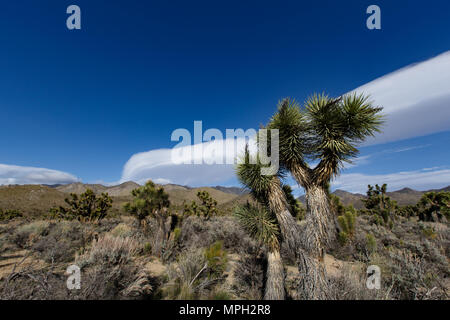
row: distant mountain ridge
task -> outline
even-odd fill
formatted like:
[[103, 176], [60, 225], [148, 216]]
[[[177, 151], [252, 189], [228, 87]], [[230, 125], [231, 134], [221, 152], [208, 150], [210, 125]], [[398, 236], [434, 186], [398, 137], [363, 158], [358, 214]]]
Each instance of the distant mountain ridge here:
[[[112, 209], [114, 213], [123, 211], [122, 207], [124, 203], [131, 200], [131, 191], [141, 185], [134, 182], [125, 182], [121, 184], [113, 186], [106, 186], [99, 184], [91, 184], [75, 183], [64, 185], [56, 185], [52, 186], [40, 185], [18, 185], [0, 186], [0, 209], [16, 209], [26, 214], [37, 215], [47, 213], [49, 209], [56, 206], [65, 205], [64, 199], [71, 193], [75, 193], [79, 194], [84, 192], [89, 188], [98, 194], [105, 192], [109, 194], [114, 200]], [[211, 196], [218, 201], [219, 208], [229, 211], [238, 204], [243, 204], [248, 201], [252, 201], [249, 193], [244, 189], [237, 187], [224, 187], [220, 186], [210, 187], [200, 187], [196, 188], [172, 184], [168, 184], [163, 186], [168, 194], [171, 202], [177, 210], [182, 210], [183, 204], [193, 201], [198, 201], [197, 196], [198, 191], [205, 190], [210, 193]], [[387, 194], [400, 205], [416, 204], [421, 197], [426, 191], [418, 191], [408, 188], [403, 189], [391, 192]], [[365, 195], [356, 193], [352, 193], [342, 190], [336, 190], [333, 193], [341, 198], [341, 201], [346, 205], [352, 204], [357, 208], [362, 208]], [[440, 189], [434, 189], [428, 191], [450, 191], [450, 186]], [[303, 196], [298, 199], [304, 203], [306, 198]]]
[[[0, 186], [0, 209], [14, 209], [19, 210], [25, 214], [36, 215], [47, 213], [50, 208], [60, 206], [66, 206], [64, 200], [71, 193], [79, 194], [83, 193], [88, 189], [93, 190], [95, 194], [108, 193], [113, 199], [113, 206], [112, 211], [116, 213], [122, 211], [122, 207], [124, 203], [131, 200], [131, 191], [141, 186], [134, 182], [125, 182], [118, 185], [111, 186], [107, 186], [99, 184], [91, 184], [75, 183], [63, 185], [16, 185]], [[226, 210], [231, 210], [236, 204], [245, 203], [250, 200], [250, 196], [244, 191], [237, 187], [202, 187], [196, 188], [172, 184], [162, 185], [169, 196], [170, 202], [180, 211], [184, 203], [189, 203], [193, 201], [198, 201], [197, 195], [198, 191], [203, 190], [207, 191], [218, 203], [219, 208]]]
[[[405, 188], [391, 192], [387, 192], [387, 196], [388, 196], [393, 200], [397, 201], [398, 204], [402, 206], [407, 205], [413, 205], [417, 203], [425, 192], [438, 192], [443, 191], [450, 192], [450, 186], [448, 186], [440, 189], [434, 189], [423, 191], [419, 191], [409, 188]], [[340, 198], [343, 204], [347, 206], [352, 204], [355, 208], [360, 209], [364, 207], [362, 200], [366, 198], [366, 195], [361, 194], [357, 193], [353, 193], [343, 190], [338, 189], [331, 193], [334, 194]], [[305, 205], [305, 195], [303, 195], [298, 198]]]

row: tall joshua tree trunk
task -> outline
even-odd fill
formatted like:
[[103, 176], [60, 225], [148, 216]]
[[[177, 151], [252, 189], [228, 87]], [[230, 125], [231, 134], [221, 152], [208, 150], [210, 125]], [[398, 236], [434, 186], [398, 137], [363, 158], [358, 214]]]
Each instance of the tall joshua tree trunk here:
[[284, 270], [279, 249], [275, 250], [271, 250], [268, 254], [268, 258], [267, 277], [266, 284], [264, 300], [285, 300], [284, 277]]
[[332, 247], [336, 241], [336, 220], [331, 210], [326, 188], [319, 184], [312, 183], [314, 174], [313, 170], [306, 168], [301, 168], [297, 166], [290, 168], [290, 170], [297, 183], [305, 189], [306, 209], [305, 221], [308, 226], [302, 234], [302, 241], [308, 249], [309, 252], [314, 253], [315, 258], [321, 258], [325, 252], [326, 249]]
[[274, 177], [272, 185], [268, 195], [268, 202], [269, 206], [276, 216], [280, 227], [283, 243], [287, 244], [288, 250], [294, 254], [298, 267], [301, 278], [299, 285], [299, 292], [301, 297], [305, 299], [326, 299], [328, 286], [326, 273], [323, 264], [318, 261], [317, 250], [311, 245], [312, 241], [307, 238], [306, 230], [313, 226], [307, 225], [302, 231], [289, 211], [283, 192], [281, 188], [281, 184], [278, 178]]
[[318, 257], [324, 255], [327, 248], [332, 247], [336, 242], [336, 220], [331, 210], [329, 201], [327, 191], [323, 186], [312, 185], [307, 187], [306, 192], [306, 218], [305, 216], [306, 223], [309, 227], [305, 231], [305, 238], [309, 246], [316, 249], [316, 253]]
[[165, 217], [160, 213], [156, 214], [156, 218], [158, 225], [158, 229], [155, 241], [154, 248], [154, 252], [158, 254], [159, 257], [161, 257], [162, 251], [162, 247], [164, 242], [167, 238], [166, 226]]

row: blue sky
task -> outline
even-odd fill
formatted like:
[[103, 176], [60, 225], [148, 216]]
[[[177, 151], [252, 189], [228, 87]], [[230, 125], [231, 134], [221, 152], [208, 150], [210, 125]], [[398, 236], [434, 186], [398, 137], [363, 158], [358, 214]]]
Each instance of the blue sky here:
[[[446, 1], [327, 1], [302, 3], [298, 1], [82, 1], [27, 1], [19, 0], [3, 3], [0, 12], [0, 109], [2, 117], [0, 148], [0, 184], [17, 183], [54, 183], [75, 181], [112, 183], [126, 180], [126, 164], [135, 154], [152, 151], [151, 156], [177, 143], [169, 141], [172, 131], [178, 128], [193, 129], [193, 120], [202, 120], [204, 128], [255, 128], [268, 121], [279, 99], [290, 96], [302, 102], [311, 93], [324, 91], [336, 97], [361, 87], [375, 93], [374, 100], [384, 102], [393, 116], [384, 136], [361, 148], [360, 160], [343, 172], [343, 178], [334, 185], [357, 192], [376, 179], [392, 179], [393, 189], [408, 186], [420, 189], [450, 185], [449, 138], [448, 114], [450, 89], [446, 91], [448, 54], [443, 58], [434, 58], [450, 50], [450, 3]], [[237, 185], [229, 168], [212, 167], [199, 175], [194, 169], [170, 176], [171, 168], [166, 166], [130, 176], [135, 180], [156, 179], [191, 185]], [[382, 30], [367, 30], [365, 8], [374, 3], [381, 7]], [[66, 29], [66, 8], [73, 3], [81, 7], [82, 30]], [[425, 70], [412, 68], [415, 73], [386, 82], [381, 77], [429, 59], [435, 64]], [[375, 86], [363, 87], [375, 80]], [[409, 84], [411, 78], [418, 80]], [[406, 149], [400, 152], [388, 151]]]

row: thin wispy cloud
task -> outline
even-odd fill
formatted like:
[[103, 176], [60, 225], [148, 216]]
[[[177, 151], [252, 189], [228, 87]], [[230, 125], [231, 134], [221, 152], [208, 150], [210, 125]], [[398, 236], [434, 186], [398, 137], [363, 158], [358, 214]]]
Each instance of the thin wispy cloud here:
[[43, 168], [30, 167], [18, 166], [12, 165], [0, 164], [0, 185], [10, 185], [17, 184], [21, 185], [26, 184], [64, 184], [76, 182], [80, 181], [78, 178], [71, 174], [61, 171]]
[[439, 169], [425, 168], [420, 170], [401, 172], [386, 174], [369, 175], [360, 173], [341, 174], [335, 181], [332, 182], [332, 188], [342, 189], [350, 192], [365, 193], [368, 184], [380, 184], [387, 183], [390, 190], [400, 189], [406, 186], [418, 190], [425, 190], [435, 188], [441, 188], [450, 184], [450, 169]]

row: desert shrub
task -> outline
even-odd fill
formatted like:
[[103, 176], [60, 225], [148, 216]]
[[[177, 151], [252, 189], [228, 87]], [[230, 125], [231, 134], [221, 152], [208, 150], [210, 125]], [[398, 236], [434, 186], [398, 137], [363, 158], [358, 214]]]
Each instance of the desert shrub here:
[[391, 263], [393, 288], [392, 294], [393, 298], [413, 300], [434, 299], [438, 298], [441, 299], [445, 297], [445, 290], [440, 284], [436, 277], [430, 270], [425, 260], [417, 255], [406, 250], [388, 252], [391, 259]]
[[347, 241], [352, 239], [354, 235], [355, 230], [356, 214], [356, 210], [351, 206], [346, 211], [345, 209], [344, 214], [339, 216], [338, 219], [339, 224], [341, 228], [341, 230], [339, 233], [339, 240], [342, 246], [343, 245], [347, 242]]
[[71, 198], [66, 198], [65, 201], [69, 207], [67, 208], [62, 206], [50, 209], [50, 217], [57, 219], [61, 219], [70, 220], [77, 219], [80, 221], [98, 221], [106, 217], [107, 212], [112, 206], [112, 200], [106, 192], [97, 197], [91, 189], [87, 189], [86, 192], [79, 195], [73, 193], [69, 194]]
[[239, 252], [247, 247], [254, 242], [243, 229], [235, 218], [231, 216], [226, 216], [214, 217], [207, 221], [195, 216], [190, 216], [185, 218], [181, 227], [181, 232], [179, 240], [180, 248], [182, 250], [190, 248], [208, 247], [217, 241], [222, 241], [224, 248], [230, 252]]
[[408, 205], [404, 206], [398, 207], [397, 214], [406, 218], [417, 216], [418, 216], [419, 212], [417, 205]]
[[134, 232], [133, 228], [128, 225], [124, 223], [120, 223], [110, 231], [110, 234], [116, 237], [131, 237], [134, 233]]
[[143, 247], [143, 253], [146, 255], [150, 255], [152, 251], [152, 248], [151, 243], [147, 242], [146, 242]]
[[244, 299], [259, 300], [263, 297], [264, 287], [264, 277], [267, 261], [263, 252], [256, 246], [249, 246], [246, 252], [242, 253], [236, 267], [234, 275], [236, 279], [234, 286], [234, 290], [238, 296]]
[[47, 262], [68, 262], [73, 261], [75, 254], [81, 247], [85, 246], [86, 242], [84, 231], [80, 222], [76, 221], [62, 221], [60, 222], [51, 224], [47, 233], [45, 236], [39, 238], [32, 247], [32, 250], [39, 253], [40, 257]]
[[95, 264], [99, 262], [107, 263], [111, 265], [117, 265], [124, 264], [130, 261], [133, 256], [138, 252], [138, 245], [135, 240], [129, 237], [121, 238], [123, 237], [114, 237], [107, 234], [102, 236], [96, 241], [93, 242], [90, 251], [81, 256], [77, 260], [82, 265], [86, 265]]
[[198, 299], [205, 293], [204, 290], [211, 286], [214, 282], [214, 280], [208, 279], [206, 272], [208, 264], [204, 255], [200, 250], [188, 251], [181, 255], [178, 260], [178, 263], [174, 263], [169, 266], [167, 276], [167, 282], [162, 287], [163, 297], [166, 299], [178, 299], [185, 300]]
[[204, 254], [207, 262], [208, 268], [208, 272], [210, 277], [220, 277], [225, 270], [227, 262], [227, 254], [225, 250], [222, 249], [223, 245], [221, 241], [217, 241], [209, 247], [205, 249]]
[[176, 252], [176, 246], [177, 246], [176, 242], [172, 239], [166, 239], [168, 240], [164, 240], [162, 245], [161, 246], [160, 256], [161, 260], [165, 263], [171, 261], [172, 261], [175, 256]]
[[224, 290], [215, 289], [211, 294], [209, 298], [209, 300], [231, 300], [232, 298], [231, 294], [228, 292]]
[[336, 300], [374, 300], [383, 299], [385, 295], [385, 287], [378, 290], [369, 290], [366, 285], [366, 275], [365, 270], [355, 270], [347, 266], [342, 269], [340, 273], [331, 275], [329, 277], [330, 288], [328, 293], [329, 299]]
[[47, 234], [49, 230], [50, 223], [46, 221], [36, 221], [18, 227], [16, 231], [14, 232], [13, 237], [13, 242], [20, 247], [24, 248], [33, 243], [41, 236], [43, 236]]
[[435, 239], [437, 235], [433, 227], [431, 226], [425, 226], [421, 225], [422, 229], [422, 234], [426, 237], [430, 239]]
[[173, 238], [176, 243], [180, 238], [181, 234], [181, 229], [180, 227], [176, 227], [173, 231]]
[[366, 235], [366, 247], [369, 253], [374, 253], [377, 249], [377, 245], [375, 237], [371, 234], [369, 233], [367, 234]]
[[9, 209], [5, 210], [0, 209], [0, 221], [4, 221], [13, 220], [11, 219], [19, 218], [23, 216], [22, 213], [18, 210], [13, 210]]

